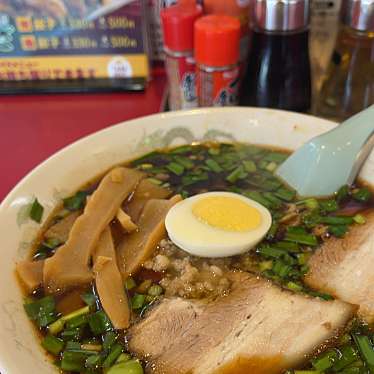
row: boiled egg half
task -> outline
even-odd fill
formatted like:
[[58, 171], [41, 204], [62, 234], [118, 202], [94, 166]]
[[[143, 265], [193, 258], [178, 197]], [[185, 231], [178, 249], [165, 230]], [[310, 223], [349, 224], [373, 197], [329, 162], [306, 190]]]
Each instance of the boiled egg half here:
[[231, 256], [243, 253], [249, 250], [262, 240], [270, 228], [272, 221], [270, 212], [263, 206], [255, 201], [238, 194], [229, 192], [209, 192], [196, 195], [181, 201], [172, 207], [166, 217], [165, 224], [169, 237], [177, 246], [194, 255], [204, 257], [222, 257]]

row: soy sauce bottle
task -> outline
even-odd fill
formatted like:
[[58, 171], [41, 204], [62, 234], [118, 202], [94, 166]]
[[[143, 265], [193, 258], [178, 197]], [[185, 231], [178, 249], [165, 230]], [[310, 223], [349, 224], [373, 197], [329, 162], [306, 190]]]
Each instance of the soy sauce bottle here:
[[309, 111], [311, 104], [311, 78], [308, 37], [309, 17], [309, 0], [254, 0], [253, 34], [252, 47], [249, 55], [247, 72], [242, 86], [241, 99], [242, 105], [276, 108], [301, 112]]

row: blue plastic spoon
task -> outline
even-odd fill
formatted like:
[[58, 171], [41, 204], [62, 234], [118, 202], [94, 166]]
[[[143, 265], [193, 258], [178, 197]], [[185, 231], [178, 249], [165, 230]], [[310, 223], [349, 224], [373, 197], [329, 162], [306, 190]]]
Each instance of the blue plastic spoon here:
[[299, 148], [277, 169], [276, 174], [289, 185], [297, 191], [300, 196], [327, 196], [332, 194], [345, 184], [351, 185], [354, 181], [363, 163], [369, 155], [374, 145], [374, 104], [368, 108], [345, 121], [340, 125], [328, 132], [314, 138]]

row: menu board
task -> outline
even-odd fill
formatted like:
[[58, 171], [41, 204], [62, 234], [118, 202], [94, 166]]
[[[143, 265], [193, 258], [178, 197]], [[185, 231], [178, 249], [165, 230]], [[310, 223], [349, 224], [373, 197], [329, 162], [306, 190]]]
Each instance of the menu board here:
[[88, 87], [108, 89], [143, 89], [148, 75], [148, 61], [146, 51], [146, 33], [142, 0], [0, 0], [0, 88], [12, 87], [16, 90], [29, 87], [55, 90], [84, 89]]

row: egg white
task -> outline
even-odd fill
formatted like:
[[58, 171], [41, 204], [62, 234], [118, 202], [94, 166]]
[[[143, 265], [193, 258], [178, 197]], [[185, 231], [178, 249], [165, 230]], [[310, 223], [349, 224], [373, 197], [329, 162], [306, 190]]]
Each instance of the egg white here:
[[[169, 237], [177, 246], [194, 255], [202, 257], [224, 257], [236, 255], [246, 252], [258, 244], [264, 237], [270, 228], [272, 221], [271, 215], [268, 209], [255, 201], [238, 194], [229, 192], [220, 192], [218, 191], [199, 194], [181, 201], [172, 207], [168, 213], [165, 220], [165, 224]], [[192, 212], [193, 205], [200, 200], [212, 196], [225, 196], [241, 200], [247, 204], [258, 210], [261, 216], [261, 224], [255, 229], [243, 232], [229, 231], [214, 227], [198, 219]]]

